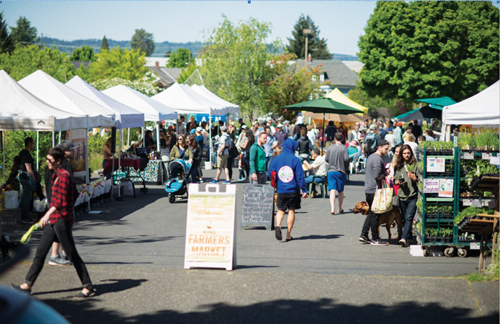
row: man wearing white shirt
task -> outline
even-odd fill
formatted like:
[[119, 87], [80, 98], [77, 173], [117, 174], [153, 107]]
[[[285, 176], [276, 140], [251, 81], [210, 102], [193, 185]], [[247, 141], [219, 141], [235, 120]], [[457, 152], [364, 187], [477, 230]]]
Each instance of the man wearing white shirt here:
[[[312, 175], [310, 175], [305, 178], [306, 188], [308, 187], [310, 183], [324, 183], [326, 178], [328, 165], [325, 161], [325, 157], [320, 155], [320, 152], [318, 148], [314, 148], [311, 153], [311, 155], [314, 160], [315, 161], [311, 164], [306, 161], [308, 160], [304, 160], [304, 164], [308, 171], [312, 171]], [[315, 190], [313, 189], [310, 194], [313, 198]]]

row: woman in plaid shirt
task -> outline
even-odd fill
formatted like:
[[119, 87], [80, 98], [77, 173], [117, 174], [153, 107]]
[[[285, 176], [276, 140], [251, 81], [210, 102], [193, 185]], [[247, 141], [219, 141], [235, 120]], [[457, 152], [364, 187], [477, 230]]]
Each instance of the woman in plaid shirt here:
[[73, 264], [82, 283], [83, 288], [78, 297], [89, 297], [95, 295], [95, 290], [92, 285], [86, 266], [76, 250], [75, 244], [72, 233], [72, 228], [74, 220], [73, 215], [73, 196], [75, 194], [72, 184], [70, 175], [61, 165], [64, 158], [64, 151], [58, 147], [52, 147], [47, 154], [47, 167], [54, 171], [51, 181], [52, 187], [52, 196], [49, 210], [45, 214], [41, 219], [40, 222], [44, 230], [31, 267], [20, 289], [31, 293], [31, 289], [42, 269], [46, 256], [54, 241], [59, 241], [66, 252], [69, 259]]

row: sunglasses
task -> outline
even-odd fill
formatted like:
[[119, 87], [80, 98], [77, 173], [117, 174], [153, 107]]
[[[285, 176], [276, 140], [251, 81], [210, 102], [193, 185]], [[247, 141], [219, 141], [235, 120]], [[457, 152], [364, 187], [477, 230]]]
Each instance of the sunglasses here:
[[55, 163], [55, 160], [53, 159], [46, 158], [46, 161], [52, 164]]

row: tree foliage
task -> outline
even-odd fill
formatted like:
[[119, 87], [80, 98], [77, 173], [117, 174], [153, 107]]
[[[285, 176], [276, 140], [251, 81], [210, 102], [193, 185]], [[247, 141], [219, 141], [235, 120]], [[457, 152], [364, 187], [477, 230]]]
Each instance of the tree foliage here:
[[38, 70], [42, 70], [56, 79], [64, 83], [70, 80], [75, 74], [75, 70], [71, 61], [66, 53], [60, 53], [57, 49], [47, 48], [40, 50], [37, 45], [16, 47], [12, 54], [6, 53], [0, 54], [0, 70], [5, 70], [10, 76], [16, 80], [19, 80]]
[[12, 39], [16, 45], [18, 44], [23, 46], [35, 44], [37, 41], [37, 29], [34, 27], [32, 27], [30, 22], [27, 18], [22, 16], [18, 19], [16, 27], [11, 27], [11, 35]]
[[[190, 60], [191, 52], [187, 49], [183, 48], [179, 48], [174, 52], [170, 54], [166, 67], [171, 68], [182, 68], [187, 67]], [[194, 59], [191, 59], [191, 64], [194, 64]]]
[[433, 1], [395, 2], [378, 2], [365, 30], [365, 35], [361, 36], [359, 43], [359, 58], [365, 65], [360, 74], [363, 87], [370, 96], [378, 95], [384, 98], [400, 98], [409, 107], [414, 99], [421, 98], [447, 96], [459, 101], [471, 96], [491, 85], [499, 78], [499, 10], [489, 2], [461, 1]]
[[181, 72], [177, 80], [178, 83], [184, 83], [195, 71], [199, 69], [199, 67], [193, 64], [186, 67], [181, 68]]
[[83, 61], [85, 62], [94, 61], [94, 53], [93, 49], [89, 46], [81, 46], [83, 47], [77, 48], [71, 53], [70, 57], [71, 61]]
[[144, 78], [149, 70], [145, 66], [145, 53], [139, 50], [131, 49], [133, 50], [122, 49], [118, 46], [110, 50], [103, 50], [99, 53], [95, 55], [95, 61], [89, 65], [89, 80], [94, 81], [106, 79], [119, 78], [131, 81], [138, 80]]
[[370, 112], [377, 108], [387, 108], [391, 113], [394, 116], [398, 115], [404, 112], [399, 110], [402, 103], [395, 99], [384, 99], [379, 96], [371, 96], [364, 90], [363, 90], [362, 86], [358, 83], [355, 88], [350, 90], [348, 93], [348, 97], [352, 100], [361, 105], [367, 107], [369, 112]]
[[321, 66], [317, 66], [313, 68], [309, 65], [301, 67], [298, 63], [290, 65], [290, 61], [297, 60], [295, 54], [284, 53], [273, 58], [268, 66], [266, 66], [266, 75], [268, 80], [261, 85], [260, 94], [264, 99], [265, 103], [263, 110], [264, 113], [272, 113], [275, 115], [283, 115], [287, 118], [294, 118], [297, 112], [284, 112], [282, 108], [284, 106], [293, 104], [309, 100], [310, 97], [314, 98], [318, 97], [321, 84], [319, 80]]
[[0, 54], [3, 53], [11, 53], [14, 49], [14, 43], [10, 34], [9, 33], [8, 27], [6, 22], [3, 18], [3, 12], [0, 12]]
[[101, 42], [100, 48], [101, 52], [103, 50], [109, 50], [109, 47], [108, 42], [106, 36], [104, 36]]
[[[287, 38], [289, 42], [289, 46], [287, 46], [287, 51], [294, 54], [299, 58], [305, 58], [305, 41], [307, 36], [308, 42], [308, 51], [313, 59], [324, 59], [328, 60], [333, 58], [333, 55], [327, 51], [326, 39], [321, 39], [319, 35], [320, 31], [309, 16], [301, 15], [296, 23], [292, 32], [293, 38]], [[311, 29], [311, 34], [304, 34], [303, 29]]]
[[136, 29], [130, 43], [132, 49], [140, 50], [146, 54], [146, 56], [149, 56], [154, 52], [155, 46], [152, 33], [148, 33], [143, 29]]
[[153, 81], [146, 77], [142, 79], [132, 81], [120, 78], [104, 79], [96, 81], [90, 83], [92, 86], [101, 91], [119, 85], [123, 85], [142, 93], [148, 96], [152, 96], [158, 93], [158, 88], [154, 86]]
[[223, 20], [218, 27], [209, 32], [202, 56], [203, 63], [200, 71], [207, 88], [221, 97], [240, 106], [240, 113], [248, 117], [263, 110], [264, 102], [259, 95], [259, 88], [266, 79], [266, 62], [282, 48], [280, 42], [276, 41], [269, 44], [265, 42], [271, 33], [271, 25], [265, 22], [260, 22], [253, 18], [246, 22], [241, 22], [237, 25], [233, 24], [227, 17], [223, 16]]

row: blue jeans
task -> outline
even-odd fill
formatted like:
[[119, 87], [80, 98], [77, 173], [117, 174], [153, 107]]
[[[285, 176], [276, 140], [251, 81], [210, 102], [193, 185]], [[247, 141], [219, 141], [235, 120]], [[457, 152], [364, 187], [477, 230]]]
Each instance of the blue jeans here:
[[[312, 176], [308, 176], [303, 180], [305, 180], [306, 188], [314, 181], [315, 185], [317, 183], [325, 183], [325, 177], [323, 176], [318, 176], [310, 175]], [[314, 185], [313, 190], [315, 190], [315, 186]]]
[[415, 214], [417, 209], [416, 204], [419, 197], [415, 197], [407, 200], [399, 200], [400, 210], [401, 208], [403, 230], [402, 239], [407, 240], [412, 239], [412, 225]]
[[33, 190], [31, 187], [30, 180], [28, 179], [20, 179], [20, 193], [19, 206], [21, 209], [22, 220], [26, 220], [26, 221], [30, 220], [29, 213], [30, 208], [33, 195]]

